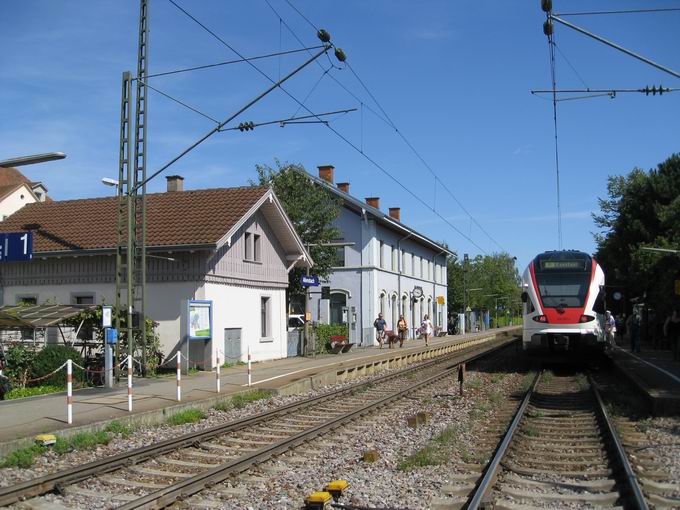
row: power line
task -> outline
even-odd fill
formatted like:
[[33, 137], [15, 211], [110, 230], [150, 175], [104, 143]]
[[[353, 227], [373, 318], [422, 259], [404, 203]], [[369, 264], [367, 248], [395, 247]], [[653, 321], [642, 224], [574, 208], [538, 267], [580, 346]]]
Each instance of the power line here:
[[[268, 125], [279, 124], [283, 127], [288, 124], [302, 124], [305, 119], [316, 118], [333, 115], [346, 114], [357, 110], [355, 107], [350, 109], [346, 109], [333, 111], [304, 116], [294, 116], [282, 119], [275, 120], [256, 123], [247, 123], [250, 130], [255, 127], [266, 126]], [[227, 128], [222, 128], [218, 131], [222, 132], [238, 130], [244, 131], [243, 122], [241, 125]], [[317, 121], [325, 124], [331, 121]]]
[[148, 88], [165, 97], [171, 100], [211, 121], [217, 124], [220, 124], [220, 121], [199, 110], [176, 98], [140, 80], [140, 82], [147, 86]]
[[638, 9], [620, 10], [598, 11], [590, 11], [559, 13], [554, 14], [557, 16], [571, 16], [594, 15], [602, 15], [625, 14], [650, 13], [667, 12], [676, 11], [680, 11], [680, 8], [652, 8], [650, 9]]
[[[357, 80], [382, 113], [384, 117], [378, 116], [389, 126], [394, 130], [414, 154], [429, 171], [433, 176], [454, 200], [457, 204], [482, 232], [497, 246], [503, 251], [505, 251], [503, 247], [492, 237], [470, 213], [431, 167], [413, 145], [400, 130], [383, 107], [349, 62], [346, 62], [346, 66]], [[318, 27], [313, 23], [298, 9], [292, 4], [290, 0], [285, 0], [288, 5], [292, 8], [311, 26], [318, 31]], [[268, 0], [265, 0], [272, 10], [276, 12], [271, 5]], [[350, 92], [355, 99], [360, 100], [357, 96]], [[304, 43], [296, 36], [301, 45]], [[345, 90], [349, 91], [343, 86]]]
[[157, 73], [148, 75], [146, 79], [151, 78], [164, 76], [211, 68], [254, 60], [262, 59], [279, 56], [283, 56], [291, 54], [305, 51], [309, 52], [315, 49], [319, 49], [323, 47], [322, 45], [316, 45], [318, 46], [305, 47], [298, 49], [282, 51], [251, 57], [243, 58], [204, 65]]
[[548, 36], [549, 55], [552, 87], [553, 103], [554, 136], [555, 144], [555, 156], [556, 178], [557, 210], [558, 249], [562, 250], [562, 240], [563, 242], [562, 231], [561, 201], [559, 160], [558, 143], [557, 107], [556, 81], [554, 36], [551, 32]]
[[[489, 254], [471, 238], [466, 235], [446, 218], [433, 208], [423, 199], [416, 194], [395, 177], [386, 169], [363, 151], [328, 123], [324, 123], [325, 126], [388, 177], [416, 200], [430, 210], [464, 238], [485, 254]], [[198, 25], [241, 58], [244, 58], [239, 52], [197, 19], [173, 0], [167, 0]], [[312, 116], [321, 121], [322, 119], [282, 86], [278, 84], [278, 88], [298, 104]], [[246, 62], [260, 74], [273, 84], [277, 83], [267, 74], [263, 71], [251, 61]]]

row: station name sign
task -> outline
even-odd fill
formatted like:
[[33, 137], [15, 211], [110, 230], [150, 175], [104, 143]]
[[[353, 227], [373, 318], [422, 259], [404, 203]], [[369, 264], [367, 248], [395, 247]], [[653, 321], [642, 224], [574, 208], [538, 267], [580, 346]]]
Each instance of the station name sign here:
[[33, 246], [32, 244], [33, 236], [32, 232], [15, 232], [11, 233], [0, 233], [0, 261], [27, 261], [32, 259], [32, 252]]
[[306, 287], [315, 286], [319, 286], [320, 284], [319, 278], [318, 276], [308, 275], [302, 275], [300, 281], [301, 281], [301, 285]]

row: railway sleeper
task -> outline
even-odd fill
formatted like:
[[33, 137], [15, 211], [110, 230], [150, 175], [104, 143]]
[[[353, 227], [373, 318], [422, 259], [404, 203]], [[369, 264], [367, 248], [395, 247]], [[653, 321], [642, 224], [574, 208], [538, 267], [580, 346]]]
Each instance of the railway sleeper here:
[[616, 481], [608, 478], [593, 480], [571, 480], [567, 482], [548, 480], [539, 481], [529, 478], [525, 478], [512, 473], [507, 473], [503, 476], [503, 480], [514, 484], [545, 488], [558, 488], [576, 491], [585, 490], [591, 492], [595, 491], [602, 492], [611, 492], [616, 486]]
[[599, 506], [605, 505], [609, 507], [613, 506], [620, 497], [619, 492], [612, 492], [593, 494], [594, 493], [572, 494], [564, 494], [556, 492], [536, 492], [508, 487], [503, 487], [497, 491], [502, 494], [511, 496], [517, 498], [566, 503], [581, 503]]

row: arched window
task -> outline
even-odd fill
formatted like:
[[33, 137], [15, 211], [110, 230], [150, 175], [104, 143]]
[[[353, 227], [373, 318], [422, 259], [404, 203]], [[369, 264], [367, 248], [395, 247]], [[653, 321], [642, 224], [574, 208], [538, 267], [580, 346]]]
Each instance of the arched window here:
[[379, 313], [383, 315], [384, 319], [386, 315], [386, 292], [387, 291], [383, 290], [380, 292], [379, 301]]
[[392, 324], [390, 325], [392, 330], [396, 331], [396, 327], [398, 319], [398, 311], [397, 294], [393, 293], [391, 297], [392, 319]]

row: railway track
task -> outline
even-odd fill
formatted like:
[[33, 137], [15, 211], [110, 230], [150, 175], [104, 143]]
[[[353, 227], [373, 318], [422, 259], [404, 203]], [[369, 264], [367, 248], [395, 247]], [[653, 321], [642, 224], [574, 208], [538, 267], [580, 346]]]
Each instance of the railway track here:
[[[646, 509], [647, 504], [623, 449], [622, 444], [596, 387], [584, 375], [560, 376], [545, 373], [539, 374], [528, 392], [481, 479], [474, 479], [474, 471], [461, 484], [461, 490], [452, 494], [470, 494], [470, 500], [460, 505], [472, 509], [493, 507], [511, 510], [528, 507], [533, 508], [562, 506], [577, 507], [616, 507]], [[476, 485], [476, 489], [470, 492], [470, 485]]]
[[250, 417], [96, 461], [12, 486], [0, 489], [0, 506], [9, 505], [51, 492], [93, 499], [93, 506], [118, 506], [123, 509], [162, 508], [187, 498], [271, 458], [305, 443], [334, 429], [400, 400], [426, 386], [450, 376], [457, 366], [489, 354], [513, 341], [505, 339], [465, 349], [422, 364], [287, 405]]

